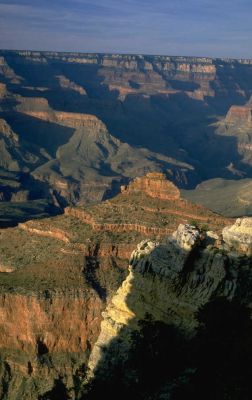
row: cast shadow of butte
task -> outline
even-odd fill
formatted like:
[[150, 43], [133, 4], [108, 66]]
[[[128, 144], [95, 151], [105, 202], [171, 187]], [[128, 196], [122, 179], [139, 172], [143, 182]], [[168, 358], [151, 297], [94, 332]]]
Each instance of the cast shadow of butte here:
[[[180, 257], [178, 249], [171, 262], [164, 274], [163, 265], [159, 265], [159, 276], [153, 267], [150, 256], [147, 263], [143, 261], [131, 270], [130, 290], [121, 309], [130, 310], [134, 316], [127, 323], [121, 325], [116, 336], [106, 343], [106, 333], [103, 338], [105, 345], [100, 347], [100, 354], [94, 370], [94, 376], [84, 389], [81, 399], [96, 400], [105, 396], [111, 399], [159, 399], [182, 400], [190, 398], [199, 399], [217, 399], [244, 400], [249, 399], [252, 389], [252, 326], [249, 309], [243, 303], [242, 299], [233, 293], [232, 300], [227, 289], [237, 278], [230, 272], [237, 261], [231, 257], [217, 260], [215, 255], [199, 248], [190, 257], [185, 253]], [[180, 270], [172, 265], [176, 257], [185, 265]], [[156, 258], [158, 252], [163, 251], [160, 247], [154, 250], [152, 259]], [[252, 291], [247, 287], [245, 297]]]

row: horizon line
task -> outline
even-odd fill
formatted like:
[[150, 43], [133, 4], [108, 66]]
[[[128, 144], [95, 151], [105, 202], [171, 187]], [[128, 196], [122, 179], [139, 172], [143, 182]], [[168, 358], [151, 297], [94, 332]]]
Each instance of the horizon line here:
[[219, 57], [188, 55], [160, 54], [140, 53], [116, 52], [112, 52], [78, 51], [74, 51], [66, 50], [68, 51], [58, 50], [50, 50], [20, 49], [16, 49], [0, 48], [0, 52], [27, 52], [52, 53], [71, 54], [94, 55], [119, 55], [132, 56], [155, 57], [163, 57], [186, 58], [206, 59], [215, 60], [223, 60], [246, 61], [251, 61], [252, 63], [252, 58], [242, 57]]

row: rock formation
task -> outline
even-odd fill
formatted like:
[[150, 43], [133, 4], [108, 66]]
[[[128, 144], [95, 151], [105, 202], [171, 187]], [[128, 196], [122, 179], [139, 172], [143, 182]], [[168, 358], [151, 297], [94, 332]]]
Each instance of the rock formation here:
[[[44, 394], [53, 389], [59, 380], [72, 400], [77, 396], [77, 386], [82, 384], [84, 372], [90, 352], [100, 332], [101, 314], [109, 300], [114, 294], [125, 277], [129, 258], [137, 243], [144, 241], [133, 255], [132, 265], [152, 248], [158, 249], [157, 242], [163, 242], [179, 223], [196, 220], [198, 225], [204, 227], [207, 222], [208, 227], [219, 232], [222, 226], [229, 221], [204, 209], [181, 199], [163, 199], [164, 194], [179, 193], [172, 183], [157, 174], [149, 175], [147, 179], [152, 188], [151, 178], [156, 190], [155, 197], [145, 191], [145, 186], [138, 180], [142, 190], [124, 192], [112, 199], [93, 205], [75, 208], [66, 208], [65, 214], [52, 218], [46, 218], [19, 224], [16, 228], [4, 229], [0, 230], [0, 294], [2, 335], [0, 341], [0, 375], [4, 384], [3, 388], [11, 400], [24, 397], [32, 391], [35, 400], [39, 393]], [[197, 246], [202, 239], [195, 227], [183, 233], [180, 226], [176, 237], [171, 238], [172, 243], [177, 242], [187, 248], [181, 259], [183, 261], [189, 248]], [[161, 186], [157, 187], [157, 177], [161, 178]], [[19, 329], [13, 329], [17, 320]], [[176, 268], [180, 268], [177, 262]]]
[[108, 231], [120, 233], [127, 232], [138, 232], [140, 235], [162, 237], [171, 233], [179, 223], [191, 220], [197, 221], [199, 225], [210, 223], [214, 229], [218, 229], [218, 225], [224, 222], [222, 218], [208, 211], [204, 208], [181, 199], [179, 189], [161, 173], [148, 173], [147, 175], [134, 179], [126, 186], [121, 186], [121, 193], [112, 199], [105, 201], [101, 204], [88, 207], [67, 207], [65, 210], [65, 215], [74, 217], [91, 226], [94, 231], [99, 232]]
[[229, 124], [236, 124], [247, 125], [251, 123], [252, 121], [252, 117], [251, 119], [252, 113], [252, 107], [248, 105], [244, 106], [232, 106], [228, 112], [225, 121]]
[[[220, 242], [216, 241], [209, 245], [208, 238], [218, 238], [210, 232], [204, 238], [195, 227], [187, 225], [180, 225], [175, 233], [162, 244], [146, 240], [141, 242], [131, 256], [128, 276], [109, 303], [102, 315], [101, 331], [92, 351], [88, 363], [89, 368], [84, 390], [85, 394], [94, 395], [105, 389], [110, 393], [117, 370], [124, 366], [117, 378], [120, 382], [114, 387], [115, 399], [119, 386], [130, 392], [130, 385], [134, 388], [132, 392], [133, 398], [137, 398], [138, 379], [142, 379], [136, 364], [127, 364], [134, 361], [135, 341], [144, 325], [144, 321], [151, 326], [155, 326], [155, 322], [171, 327], [184, 336], [185, 340], [193, 343], [194, 338], [200, 328], [198, 318], [199, 310], [220, 296], [227, 299], [227, 304], [235, 298], [241, 303], [248, 302], [251, 291], [251, 278], [247, 270], [251, 259], [242, 257], [239, 252], [241, 248], [244, 252], [244, 236], [236, 236], [236, 244], [241, 243], [240, 247], [236, 245], [236, 253], [229, 252], [234, 246], [234, 241], [230, 241], [231, 232], [236, 230], [238, 225], [243, 226], [247, 234], [247, 246], [251, 241], [251, 218], [236, 222], [233, 227], [224, 229], [223, 234], [227, 253], [222, 252]], [[175, 378], [177, 383], [169, 383], [168, 372], [166, 372], [166, 380], [162, 390], [167, 398], [175, 398], [173, 392], [177, 385], [183, 385], [183, 381], [179, 382], [180, 378]], [[246, 291], [240, 279], [244, 273], [249, 281]], [[170, 370], [169, 363], [175, 363], [175, 359], [166, 359], [166, 371]], [[157, 365], [160, 377], [165, 369], [165, 365]], [[142, 390], [151, 389], [147, 382], [143, 382]], [[126, 368], [130, 365], [133, 375], [129, 378], [130, 371]], [[187, 378], [190, 382], [192, 378], [189, 374]], [[192, 376], [197, 371], [191, 371]], [[146, 369], [144, 365], [139, 369]], [[144, 395], [151, 395], [149, 391]], [[244, 297], [240, 297], [242, 292]]]
[[[193, 332], [197, 325], [194, 316], [195, 312], [202, 304], [206, 303], [225, 277], [225, 264], [224, 257], [213, 252], [209, 255], [207, 251], [201, 255], [202, 259], [198, 263], [198, 267], [203, 266], [209, 257], [208, 264], [204, 266], [205, 270], [202, 276], [197, 268], [188, 277], [184, 287], [176, 289], [181, 275], [188, 273], [187, 269], [192, 261], [192, 255], [195, 248], [200, 242], [200, 233], [195, 227], [187, 225], [180, 225], [172, 238], [168, 239], [167, 243], [163, 244], [146, 240], [141, 242], [133, 252], [130, 259], [129, 274], [103, 313], [103, 320], [101, 324], [101, 332], [92, 352], [89, 361], [90, 376], [94, 376], [102, 363], [103, 351], [115, 339], [119, 336], [122, 328], [126, 326], [128, 336], [130, 336], [128, 329], [133, 330], [138, 328], [139, 321], [144, 320], [147, 315], [151, 315], [154, 320], [171, 323]], [[118, 352], [119, 356], [126, 357], [129, 350], [130, 340], [125, 341]]]
[[238, 218], [234, 225], [227, 227], [223, 229], [223, 238], [229, 249], [233, 249], [235, 251], [239, 252], [244, 253], [250, 257], [252, 253], [252, 218], [242, 218], [244, 219]]
[[141, 178], [137, 178], [131, 182], [129, 186], [122, 186], [121, 189], [122, 193], [138, 192], [142, 192], [147, 194], [148, 196], [165, 200], [174, 200], [179, 199], [180, 195], [179, 191], [176, 186], [167, 180], [164, 174], [161, 173], [157, 173], [148, 173], [145, 177]]
[[59, 84], [63, 89], [67, 89], [75, 91], [81, 95], [85, 95], [87, 94], [84, 88], [71, 81], [66, 77], [63, 75], [59, 75], [55, 77], [59, 80]]

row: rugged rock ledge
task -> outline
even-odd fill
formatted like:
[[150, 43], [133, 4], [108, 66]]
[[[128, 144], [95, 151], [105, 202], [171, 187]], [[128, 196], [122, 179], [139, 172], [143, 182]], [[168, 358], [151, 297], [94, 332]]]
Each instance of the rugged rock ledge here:
[[178, 189], [172, 182], [168, 181], [163, 173], [158, 173], [152, 172], [143, 177], [139, 178], [135, 178], [128, 186], [121, 186], [121, 192], [126, 194], [134, 192], [140, 192], [145, 193], [149, 196], [154, 198], [158, 198], [164, 200], [175, 200], [180, 198], [180, 193]]
[[[204, 236], [195, 227], [187, 225], [180, 225], [175, 233], [162, 244], [156, 242], [145, 240], [140, 243], [132, 254], [129, 267], [129, 274], [103, 313], [103, 320], [101, 324], [101, 332], [89, 359], [89, 366], [88, 381], [98, 385], [113, 378], [113, 363], [126, 363], [134, 343], [135, 332], [139, 331], [144, 320], [158, 321], [170, 326], [174, 326], [188, 338], [195, 336], [199, 327], [197, 313], [202, 307], [220, 296], [230, 301], [235, 298], [247, 303], [252, 292], [251, 277], [247, 269], [251, 262], [250, 258], [244, 258], [244, 250], [247, 254], [247, 248], [244, 244], [244, 234], [246, 234], [246, 245], [250, 244], [251, 250], [252, 226], [251, 218], [242, 221], [238, 220], [235, 225], [230, 228], [225, 228], [223, 232], [224, 243], [221, 242], [220, 237], [212, 232], [207, 232]], [[234, 242], [230, 239], [233, 232], [239, 231], [238, 226], [242, 235], [235, 235], [236, 244], [240, 242], [241, 246], [236, 245], [236, 253], [232, 252]], [[241, 276], [244, 280], [244, 272], [250, 282], [246, 284], [246, 288], [242, 286]]]
[[[30, 296], [11, 293], [0, 294], [0, 322], [1, 336], [0, 340], [1, 354], [0, 377], [1, 381], [0, 392], [0, 397], [12, 400], [29, 398], [36, 400], [39, 395], [48, 391], [52, 388], [57, 380], [61, 380], [63, 385], [70, 388], [74, 386], [73, 377], [86, 361], [93, 344], [94, 338], [98, 336], [101, 315], [102, 303], [98, 296], [94, 293], [88, 294], [81, 290], [69, 291], [63, 292], [46, 292], [36, 296]], [[71, 398], [75, 398], [74, 389], [69, 391]]]
[[248, 106], [232, 106], [228, 112], [226, 117], [225, 121], [230, 124], [251, 124], [252, 120], [252, 109], [251, 105], [246, 105]]
[[252, 218], [246, 218], [242, 219], [238, 218], [233, 226], [225, 227], [223, 230], [223, 238], [228, 248], [238, 252], [242, 252], [249, 256], [252, 256]]

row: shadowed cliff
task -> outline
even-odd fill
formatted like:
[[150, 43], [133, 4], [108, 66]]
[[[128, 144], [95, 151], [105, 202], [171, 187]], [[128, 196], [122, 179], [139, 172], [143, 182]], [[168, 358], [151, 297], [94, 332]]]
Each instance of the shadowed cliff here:
[[[100, 335], [91, 353], [86, 381], [82, 394], [79, 398], [94, 400], [99, 398], [105, 393], [110, 399], [166, 399], [179, 400], [191, 398], [244, 400], [250, 398], [252, 371], [251, 365], [252, 355], [252, 326], [249, 307], [252, 279], [249, 269], [251, 265], [251, 259], [241, 254], [226, 252], [216, 246], [206, 245], [207, 238], [202, 239], [195, 229], [187, 227], [187, 232], [180, 227], [172, 240], [163, 245], [147, 242], [142, 242], [132, 256], [129, 275], [104, 312]], [[243, 285], [246, 278], [248, 285]]]

